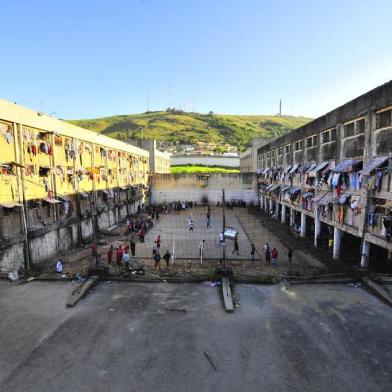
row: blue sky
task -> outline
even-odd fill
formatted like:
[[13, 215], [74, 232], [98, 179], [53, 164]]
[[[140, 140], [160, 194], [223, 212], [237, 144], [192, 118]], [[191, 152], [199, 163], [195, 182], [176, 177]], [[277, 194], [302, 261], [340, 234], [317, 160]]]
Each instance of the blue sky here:
[[239, 114], [276, 114], [279, 100], [283, 99], [283, 113], [316, 117], [375, 87], [392, 79], [392, 0], [293, 1], [233, 0], [30, 0], [2, 0], [1, 5], [0, 42], [3, 56], [0, 66], [0, 97], [63, 118], [89, 118], [117, 114], [145, 112], [148, 98], [150, 110], [166, 109], [171, 91], [173, 105], [188, 111], [195, 107], [197, 111]]

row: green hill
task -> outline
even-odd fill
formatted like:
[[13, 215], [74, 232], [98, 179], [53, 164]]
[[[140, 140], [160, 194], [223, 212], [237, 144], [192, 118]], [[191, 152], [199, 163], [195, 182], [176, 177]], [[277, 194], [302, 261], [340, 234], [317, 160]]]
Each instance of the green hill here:
[[260, 136], [279, 136], [303, 125], [312, 120], [304, 117], [256, 115], [237, 115], [205, 114], [176, 111], [169, 112], [149, 112], [141, 114], [121, 115], [94, 119], [78, 120], [69, 120], [74, 124], [122, 140], [143, 138], [148, 139], [155, 139], [159, 141], [187, 143], [192, 144], [198, 142], [213, 143], [218, 145], [225, 143], [235, 146], [241, 151], [248, 147], [252, 138]]

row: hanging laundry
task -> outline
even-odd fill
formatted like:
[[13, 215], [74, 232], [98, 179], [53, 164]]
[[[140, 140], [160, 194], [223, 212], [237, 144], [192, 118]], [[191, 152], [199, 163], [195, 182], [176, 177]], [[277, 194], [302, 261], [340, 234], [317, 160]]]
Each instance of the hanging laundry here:
[[356, 188], [357, 191], [361, 190], [362, 184], [362, 178], [363, 174], [362, 173], [358, 173], [357, 179]]
[[68, 201], [64, 201], [63, 204], [64, 214], [67, 215], [68, 215], [70, 203]]
[[334, 188], [337, 188], [338, 184], [339, 186], [339, 182], [341, 175], [341, 173], [334, 173], [332, 179], [331, 183]]
[[6, 138], [8, 144], [12, 144], [13, 142], [13, 136], [9, 129], [8, 129], [5, 134], [5, 138]]
[[347, 176], [346, 174], [342, 174], [341, 177], [341, 187], [343, 190], [347, 190], [348, 186], [347, 181]]
[[359, 204], [360, 196], [357, 196], [353, 195], [352, 197], [351, 195], [350, 208], [354, 210], [355, 209], [357, 208]]
[[380, 170], [376, 172], [375, 186], [378, 192], [380, 192], [382, 187], [382, 184], [383, 172]]
[[387, 216], [383, 217], [383, 225], [385, 229], [386, 233], [385, 236], [387, 241], [389, 242], [391, 238], [392, 234], [392, 217], [390, 216]]
[[357, 185], [357, 179], [358, 173], [356, 172], [351, 172], [349, 175], [350, 189], [355, 190]]

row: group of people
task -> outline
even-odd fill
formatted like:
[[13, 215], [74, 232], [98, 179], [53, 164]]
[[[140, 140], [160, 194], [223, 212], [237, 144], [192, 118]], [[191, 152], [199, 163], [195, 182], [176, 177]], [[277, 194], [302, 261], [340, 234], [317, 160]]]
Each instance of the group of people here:
[[[115, 249], [112, 241], [109, 242], [109, 247], [107, 253], [107, 262], [109, 267], [112, 263], [114, 253], [116, 257], [116, 262], [119, 269], [124, 265], [126, 271], [135, 271], [138, 273], [144, 273], [144, 267], [140, 263], [136, 261], [135, 257], [136, 251], [136, 244], [133, 237], [131, 237], [130, 244], [125, 246], [119, 245]], [[131, 254], [130, 256], [129, 251]]]
[[[266, 242], [263, 247], [265, 256], [266, 264], [266, 265], [270, 265], [271, 264], [276, 267], [278, 266], [278, 259], [279, 253], [277, 249]], [[288, 260], [291, 265], [292, 262], [293, 252], [292, 248], [289, 247], [287, 257], [288, 255]]]
[[[207, 229], [210, 228], [211, 224], [211, 210], [209, 205], [207, 210], [206, 217], [206, 227]], [[194, 231], [195, 224], [192, 216], [188, 216], [187, 220], [187, 224], [189, 231]]]
[[[147, 217], [141, 216], [135, 219], [128, 218], [126, 222], [127, 228], [128, 233], [137, 233], [139, 239], [143, 244], [145, 237], [146, 233], [149, 229], [153, 227], [153, 222], [152, 218], [149, 214]], [[158, 219], [159, 219], [159, 216], [157, 212]]]
[[[161, 237], [159, 234], [153, 244], [153, 250], [154, 268], [155, 272], [157, 270], [161, 271], [160, 263], [161, 259], [160, 251], [161, 245]], [[167, 250], [163, 257], [166, 263], [166, 267], [169, 268], [169, 265], [172, 257], [169, 251], [170, 250]]]

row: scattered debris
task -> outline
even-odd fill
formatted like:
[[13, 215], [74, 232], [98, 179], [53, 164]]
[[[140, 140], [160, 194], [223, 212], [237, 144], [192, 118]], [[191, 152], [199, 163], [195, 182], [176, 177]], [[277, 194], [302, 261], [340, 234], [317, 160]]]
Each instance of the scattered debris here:
[[82, 274], [77, 273], [76, 272], [74, 281], [80, 283], [84, 283], [87, 279], [86, 277], [81, 275]]
[[208, 287], [216, 287], [221, 285], [221, 282], [219, 281], [207, 281], [206, 284]]
[[219, 372], [218, 371], [213, 361], [208, 353], [209, 352], [204, 351], [204, 354], [207, 359], [211, 365], [212, 367], [215, 371], [215, 372]]
[[165, 310], [168, 312], [177, 312], [183, 314], [187, 314], [187, 309], [181, 308], [175, 309], [177, 308], [170, 308], [166, 307]]
[[15, 271], [11, 272], [9, 272], [8, 275], [8, 280], [11, 282], [17, 281], [19, 278], [18, 273]]

